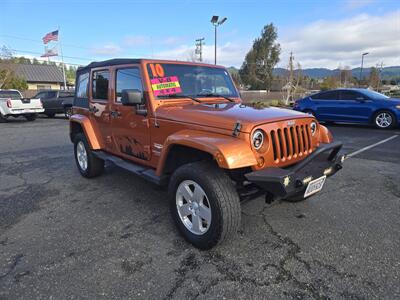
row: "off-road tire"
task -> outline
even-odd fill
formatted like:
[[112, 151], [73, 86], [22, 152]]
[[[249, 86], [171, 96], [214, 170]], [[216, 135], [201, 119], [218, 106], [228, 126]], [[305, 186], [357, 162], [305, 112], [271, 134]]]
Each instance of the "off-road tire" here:
[[[178, 168], [173, 174], [169, 184], [169, 193], [170, 209], [172, 217], [178, 229], [186, 240], [198, 248], [204, 250], [209, 249], [235, 235], [240, 225], [241, 219], [241, 213], [240, 200], [237, 192], [231, 180], [224, 171], [211, 162], [205, 161], [186, 164]], [[190, 180], [196, 182], [204, 191], [208, 200], [211, 210], [211, 219], [210, 226], [206, 232], [201, 235], [197, 235], [188, 230], [181, 220], [177, 207], [177, 190], [180, 184], [186, 180]]]
[[32, 114], [28, 115], [25, 115], [25, 117], [27, 120], [28, 121], [35, 121], [37, 117], [37, 114]]
[[[394, 128], [397, 124], [397, 120], [395, 115], [391, 112], [387, 110], [381, 110], [377, 112], [374, 115], [372, 120], [373, 124], [376, 128], [385, 130]], [[382, 127], [377, 124], [377, 117], [384, 113], [389, 114], [392, 120], [392, 121], [390, 125], [386, 127]]]
[[[86, 136], [82, 133], [80, 133], [75, 136], [74, 141], [74, 153], [76, 164], [81, 175], [87, 178], [92, 178], [101, 175], [104, 169], [104, 161], [100, 159], [93, 154], [87, 141]], [[87, 157], [87, 168], [83, 170], [78, 161], [77, 151], [77, 147], [79, 142], [82, 142], [86, 151]]]

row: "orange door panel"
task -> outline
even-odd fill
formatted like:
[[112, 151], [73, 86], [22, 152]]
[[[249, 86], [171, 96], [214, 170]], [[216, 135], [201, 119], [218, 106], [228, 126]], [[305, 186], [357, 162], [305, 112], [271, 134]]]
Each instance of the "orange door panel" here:
[[125, 158], [143, 162], [147, 162], [151, 159], [150, 142], [150, 133], [147, 115], [139, 114], [138, 109], [146, 105], [130, 106], [122, 105], [120, 100], [123, 89], [137, 89], [143, 92], [143, 88], [139, 66], [128, 66], [115, 69], [113, 75], [115, 80], [114, 89], [114, 101], [112, 101], [111, 109], [112, 135], [116, 153]]

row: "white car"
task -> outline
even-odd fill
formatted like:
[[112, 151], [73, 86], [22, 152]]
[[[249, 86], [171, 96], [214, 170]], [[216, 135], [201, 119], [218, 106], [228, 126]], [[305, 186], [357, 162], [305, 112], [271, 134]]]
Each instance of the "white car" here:
[[11, 90], [13, 89], [5, 90], [0, 90], [0, 122], [5, 122], [10, 117], [17, 117], [21, 116], [25, 117], [29, 121], [34, 121], [39, 113], [43, 113], [44, 109], [42, 103], [40, 99], [35, 99], [23, 98], [22, 94], [17, 90]]

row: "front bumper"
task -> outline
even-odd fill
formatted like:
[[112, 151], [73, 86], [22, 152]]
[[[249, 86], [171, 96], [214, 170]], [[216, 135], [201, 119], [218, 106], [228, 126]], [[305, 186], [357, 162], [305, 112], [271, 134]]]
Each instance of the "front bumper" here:
[[302, 161], [295, 165], [287, 168], [269, 168], [245, 174], [247, 180], [255, 184], [263, 190], [270, 193], [276, 197], [281, 198], [285, 198], [296, 195], [305, 191], [307, 185], [310, 181], [325, 175], [328, 177], [333, 175], [342, 168], [342, 163], [345, 155], [339, 154], [342, 144], [341, 142], [334, 142], [329, 144], [323, 144]]

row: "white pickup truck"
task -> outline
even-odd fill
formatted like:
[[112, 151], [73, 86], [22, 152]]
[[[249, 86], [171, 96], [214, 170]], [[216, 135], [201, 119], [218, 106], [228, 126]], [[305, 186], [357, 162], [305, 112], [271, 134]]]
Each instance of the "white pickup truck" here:
[[22, 94], [17, 90], [0, 90], [0, 122], [4, 122], [8, 120], [9, 117], [17, 117], [21, 116], [25, 117], [29, 121], [34, 121], [39, 113], [43, 113], [44, 109], [42, 103], [40, 99], [35, 99], [23, 98]]

